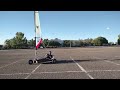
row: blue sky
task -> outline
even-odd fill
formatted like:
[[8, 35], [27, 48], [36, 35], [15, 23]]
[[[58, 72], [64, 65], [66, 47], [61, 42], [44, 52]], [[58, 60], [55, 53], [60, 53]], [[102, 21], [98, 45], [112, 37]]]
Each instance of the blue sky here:
[[[51, 39], [58, 38], [63, 40], [65, 39], [70, 40], [68, 39], [75, 40], [82, 39], [93, 38], [93, 39], [99, 36], [102, 36], [108, 39], [109, 42], [116, 42], [118, 38], [118, 34], [120, 34], [120, 11], [39, 11], [40, 20], [42, 33], [42, 38], [44, 39], [46, 38]], [[14, 37], [16, 32], [23, 32], [27, 38], [27, 39], [31, 39], [34, 38], [34, 12], [32, 11], [0, 11], [0, 44], [3, 44], [6, 39], [10, 39]]]

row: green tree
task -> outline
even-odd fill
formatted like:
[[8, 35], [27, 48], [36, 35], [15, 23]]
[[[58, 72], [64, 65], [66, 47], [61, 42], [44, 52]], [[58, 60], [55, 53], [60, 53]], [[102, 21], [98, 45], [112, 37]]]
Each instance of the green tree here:
[[44, 39], [42, 45], [40, 45], [44, 47], [44, 48], [49, 46], [49, 44], [50, 40], [46, 39]]
[[114, 42], [110, 42], [108, 43], [110, 46], [114, 45]]
[[35, 46], [35, 40], [31, 39], [32, 40], [27, 40], [27, 45], [28, 43], [29, 48], [34, 48]]
[[23, 47], [21, 48], [28, 48], [28, 41], [26, 37], [24, 38], [23, 39]]
[[0, 50], [3, 49], [3, 45], [0, 45]]
[[9, 39], [5, 40], [5, 45], [6, 49], [10, 49], [11, 48], [11, 44]]
[[120, 33], [118, 36], [117, 44], [120, 45]]
[[89, 39], [85, 39], [84, 42], [85, 46], [89, 46], [94, 45], [92, 43], [93, 39], [89, 38], [91, 39], [87, 38]]
[[16, 38], [15, 37], [11, 39], [10, 38], [10, 42], [11, 48], [15, 49], [17, 44], [16, 43]]
[[17, 32], [16, 35], [16, 37], [15, 37], [18, 48], [23, 48], [24, 46], [24, 39], [25, 41], [24, 37], [24, 33], [20, 32]]
[[24, 33], [20, 32], [17, 32], [15, 37], [11, 39], [6, 40], [5, 43], [7, 48], [13, 48], [15, 49], [18, 48], [16, 49], [21, 48], [27, 48], [28, 44], [27, 46], [27, 40], [25, 36], [24, 38]]
[[64, 40], [63, 43], [63, 47], [70, 47], [70, 40]]
[[80, 47], [80, 41], [78, 40], [72, 40], [71, 42], [71, 46], [74, 47]]
[[84, 46], [84, 44], [83, 40], [79, 40], [80, 45], [81, 46], [79, 47]]
[[61, 45], [58, 41], [50, 40], [49, 45], [51, 47], [60, 47]]
[[104, 37], [100, 37], [102, 36], [98, 37], [93, 40], [93, 44], [96, 46], [100, 46], [108, 44], [108, 40]]

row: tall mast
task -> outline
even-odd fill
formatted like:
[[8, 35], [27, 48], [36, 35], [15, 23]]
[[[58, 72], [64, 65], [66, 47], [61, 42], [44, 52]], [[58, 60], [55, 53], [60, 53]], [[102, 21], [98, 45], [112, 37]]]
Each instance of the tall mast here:
[[36, 42], [36, 12], [34, 10], [34, 20], [35, 32], [35, 60], [36, 58], [37, 53]]
[[40, 30], [41, 32], [40, 27], [39, 14], [39, 12], [38, 11], [34, 11], [34, 18], [35, 32], [35, 61], [37, 59], [36, 56], [37, 56], [37, 52], [38, 46], [39, 46], [41, 42], [40, 41], [40, 33], [41, 35]]

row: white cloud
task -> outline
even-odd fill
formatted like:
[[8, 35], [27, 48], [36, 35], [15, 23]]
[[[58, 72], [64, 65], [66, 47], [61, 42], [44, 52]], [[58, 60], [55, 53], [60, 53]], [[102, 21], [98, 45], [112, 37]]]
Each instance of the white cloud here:
[[106, 29], [109, 30], [111, 28], [107, 27]]

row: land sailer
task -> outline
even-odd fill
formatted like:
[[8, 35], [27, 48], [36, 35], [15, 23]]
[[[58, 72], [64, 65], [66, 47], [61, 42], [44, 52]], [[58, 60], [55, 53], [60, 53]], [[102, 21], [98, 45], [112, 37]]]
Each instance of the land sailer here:
[[50, 62], [55, 63], [56, 62], [56, 58], [55, 60], [54, 55], [51, 54], [51, 51], [49, 51], [48, 55], [47, 53], [45, 58], [38, 59], [37, 56], [37, 50], [42, 43], [43, 43], [41, 34], [41, 30], [39, 16], [39, 12], [38, 11], [34, 11], [34, 15], [35, 27], [35, 39], [36, 45], [35, 43], [36, 47], [35, 52], [35, 56], [34, 60], [29, 60], [28, 64], [29, 62], [29, 64], [38, 63]]

